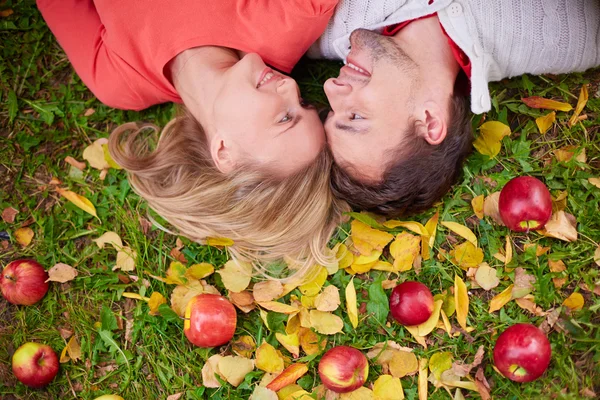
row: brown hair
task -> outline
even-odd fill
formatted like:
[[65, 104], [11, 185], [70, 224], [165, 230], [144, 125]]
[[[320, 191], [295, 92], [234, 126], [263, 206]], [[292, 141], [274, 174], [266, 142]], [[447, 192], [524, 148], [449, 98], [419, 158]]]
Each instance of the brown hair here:
[[221, 173], [213, 162], [204, 130], [188, 110], [182, 107], [178, 116], [164, 127], [155, 149], [151, 149], [147, 135], [141, 135], [145, 130], [157, 134], [160, 128], [151, 124], [126, 123], [115, 129], [109, 138], [109, 150], [115, 161], [127, 171], [132, 188], [148, 202], [149, 206], [176, 228], [180, 234], [201, 243], [208, 237], [224, 237], [234, 240], [234, 245], [229, 248], [232, 258], [253, 263], [257, 270], [264, 274], [268, 274], [268, 265], [286, 259], [295, 273], [302, 273], [316, 263], [327, 264], [335, 261], [326, 246], [347, 205], [333, 196], [330, 189], [329, 172], [333, 160], [325, 147], [313, 162], [290, 176], [277, 178], [253, 165], [246, 165], [229, 174]]
[[389, 154], [390, 161], [383, 175], [382, 181], [375, 183], [363, 182], [358, 178], [359, 174], [350, 174], [351, 166], [334, 164], [332, 170], [332, 188], [335, 195], [345, 200], [354, 208], [371, 211], [389, 217], [411, 214], [426, 210], [444, 195], [459, 177], [463, 161], [471, 151], [473, 138], [469, 108], [469, 97], [461, 94], [454, 94], [450, 100], [449, 115], [451, 116], [446, 137], [439, 145], [430, 145], [424, 139], [416, 137], [414, 124], [401, 144]]

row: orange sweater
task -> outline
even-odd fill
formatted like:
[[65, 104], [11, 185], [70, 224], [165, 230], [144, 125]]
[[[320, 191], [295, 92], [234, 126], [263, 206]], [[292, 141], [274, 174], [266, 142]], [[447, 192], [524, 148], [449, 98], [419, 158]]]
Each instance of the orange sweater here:
[[139, 110], [163, 102], [181, 102], [181, 98], [166, 77], [163, 70], [169, 61], [184, 50], [204, 45], [221, 46], [260, 54], [266, 63], [285, 72], [290, 72], [294, 65], [324, 30], [339, 0], [81, 0], [37, 0], [38, 8], [80, 77], [100, 101], [115, 108]]

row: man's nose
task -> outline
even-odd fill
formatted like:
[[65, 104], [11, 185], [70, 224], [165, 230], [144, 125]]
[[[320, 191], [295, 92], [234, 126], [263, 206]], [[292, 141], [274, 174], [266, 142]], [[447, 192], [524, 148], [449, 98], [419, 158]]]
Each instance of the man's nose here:
[[338, 95], [345, 95], [349, 94], [352, 90], [352, 86], [348, 82], [341, 80], [337, 78], [331, 78], [326, 81], [324, 85], [324, 90], [329, 99], [330, 94], [333, 96]]

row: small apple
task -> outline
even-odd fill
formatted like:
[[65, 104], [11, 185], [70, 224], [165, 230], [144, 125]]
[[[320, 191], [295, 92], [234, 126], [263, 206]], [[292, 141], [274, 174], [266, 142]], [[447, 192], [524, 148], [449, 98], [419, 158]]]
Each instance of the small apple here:
[[43, 344], [32, 342], [27, 342], [18, 348], [15, 352], [12, 358], [12, 369], [14, 374], [19, 381], [28, 386], [35, 388], [40, 388], [49, 384], [57, 374], [59, 369], [59, 361], [57, 355], [50, 346]]
[[201, 347], [213, 347], [223, 345], [231, 340], [236, 330], [237, 316], [234, 306], [225, 298], [221, 296], [213, 294], [201, 294], [192, 298], [188, 303], [185, 310], [184, 332], [187, 338], [195, 345]]
[[499, 371], [506, 377], [517, 382], [529, 382], [534, 380], [541, 376], [547, 368], [550, 362], [551, 356], [551, 346], [546, 336], [540, 329], [533, 325], [520, 323], [511, 326], [501, 333], [496, 342], [493, 352], [494, 362]]
[[419, 282], [411, 281], [406, 281], [396, 286], [392, 291], [390, 298], [390, 310], [393, 318], [401, 324], [407, 326], [419, 325], [429, 319], [434, 309], [434, 300], [430, 290], [427, 286]]
[[31, 305], [36, 303], [44, 297], [48, 290], [48, 283], [46, 282], [48, 275], [44, 269], [37, 261], [29, 259], [21, 259], [10, 262], [4, 269], [0, 278], [0, 290], [8, 302], [18, 305]]
[[331, 349], [324, 354], [319, 363], [318, 368], [319, 375], [325, 387], [330, 390], [337, 393], [346, 393], [356, 390], [364, 384], [368, 376], [369, 367], [367, 359], [364, 354], [355, 348], [347, 346], [338, 346]]
[[499, 200], [499, 212], [502, 220], [507, 227], [513, 231], [522, 232], [543, 228], [550, 218], [552, 213], [552, 200], [550, 192], [544, 184], [539, 180], [533, 177], [524, 176], [511, 179], [503, 188], [500, 193]]

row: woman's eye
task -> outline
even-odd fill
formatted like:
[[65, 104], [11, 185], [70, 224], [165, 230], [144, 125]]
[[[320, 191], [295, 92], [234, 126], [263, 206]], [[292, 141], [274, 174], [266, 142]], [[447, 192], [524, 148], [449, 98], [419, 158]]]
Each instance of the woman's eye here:
[[354, 120], [365, 119], [359, 115], [360, 114], [352, 113], [350, 119], [350, 120]]
[[289, 122], [292, 118], [292, 116], [288, 113], [278, 122], [280, 123], [284, 123]]

